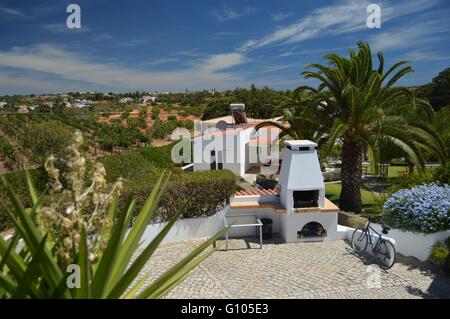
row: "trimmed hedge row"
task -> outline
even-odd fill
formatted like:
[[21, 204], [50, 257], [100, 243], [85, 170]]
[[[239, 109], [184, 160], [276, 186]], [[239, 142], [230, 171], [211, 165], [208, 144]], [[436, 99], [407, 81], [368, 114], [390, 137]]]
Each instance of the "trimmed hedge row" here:
[[[230, 171], [225, 170], [221, 171], [205, 171], [173, 175], [167, 185], [160, 202], [159, 208], [152, 221], [155, 222], [161, 222], [169, 220], [175, 215], [180, 207], [188, 200], [188, 204], [182, 218], [203, 217], [213, 215], [222, 209], [229, 198], [236, 190], [236, 176]], [[147, 187], [137, 187], [129, 188], [125, 187], [126, 191], [122, 193], [121, 203], [123, 204], [127, 202], [130, 197], [136, 199], [136, 214], [142, 206], [152, 190], [151, 186], [147, 185]]]
[[225, 170], [220, 171], [200, 171], [182, 175], [169, 182], [160, 203], [160, 208], [155, 220], [169, 220], [174, 217], [179, 207], [186, 201], [188, 201], [187, 207], [183, 216], [185, 218], [209, 216], [213, 215], [222, 209], [228, 201], [230, 197], [236, 190], [236, 177], [231, 171]]

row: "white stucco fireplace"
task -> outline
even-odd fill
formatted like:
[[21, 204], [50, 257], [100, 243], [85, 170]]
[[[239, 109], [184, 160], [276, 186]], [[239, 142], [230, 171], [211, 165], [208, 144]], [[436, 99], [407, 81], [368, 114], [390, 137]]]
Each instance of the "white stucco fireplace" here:
[[[245, 190], [237, 191], [235, 195], [230, 198], [230, 209], [226, 216], [252, 215], [262, 218], [269, 218], [273, 220], [273, 232], [278, 233], [287, 243], [313, 241], [334, 240], [342, 238], [337, 225], [339, 208], [325, 197], [325, 189], [316, 148], [317, 144], [307, 140], [287, 140], [285, 144], [277, 189], [265, 190]], [[232, 235], [244, 236], [243, 231]], [[249, 232], [244, 235], [251, 235]]]
[[319, 241], [334, 238], [337, 231], [337, 212], [326, 208], [328, 200], [325, 199], [325, 187], [322, 176], [317, 151], [317, 144], [307, 140], [291, 140], [285, 142], [285, 148], [283, 152], [283, 161], [280, 173], [279, 186], [280, 202], [286, 209], [286, 214], [281, 216], [280, 233], [286, 242]]

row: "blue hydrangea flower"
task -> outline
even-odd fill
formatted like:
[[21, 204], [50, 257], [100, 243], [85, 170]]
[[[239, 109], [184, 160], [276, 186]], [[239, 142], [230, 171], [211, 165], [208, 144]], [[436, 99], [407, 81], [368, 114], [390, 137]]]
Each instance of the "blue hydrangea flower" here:
[[408, 230], [426, 233], [432, 233], [450, 229], [450, 186], [446, 184], [440, 185], [433, 183], [420, 185], [411, 189], [403, 189], [393, 194], [385, 203], [383, 208], [386, 213], [385, 218], [385, 222], [392, 227]]

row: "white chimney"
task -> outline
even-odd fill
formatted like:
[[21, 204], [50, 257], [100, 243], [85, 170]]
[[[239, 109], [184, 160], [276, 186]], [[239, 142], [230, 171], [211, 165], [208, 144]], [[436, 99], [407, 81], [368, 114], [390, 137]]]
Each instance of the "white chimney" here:
[[235, 124], [243, 124], [248, 123], [247, 117], [245, 111], [245, 104], [241, 103], [231, 103], [230, 106], [231, 113]]
[[236, 110], [245, 110], [245, 104], [241, 103], [231, 103], [230, 105], [230, 109], [231, 111]]
[[308, 140], [290, 140], [285, 142], [285, 148], [283, 152], [283, 160], [279, 178], [280, 196], [280, 203], [287, 208], [288, 213], [292, 213], [295, 208], [304, 208], [315, 207], [324, 208], [325, 204], [325, 186], [324, 184], [317, 152], [317, 144]]

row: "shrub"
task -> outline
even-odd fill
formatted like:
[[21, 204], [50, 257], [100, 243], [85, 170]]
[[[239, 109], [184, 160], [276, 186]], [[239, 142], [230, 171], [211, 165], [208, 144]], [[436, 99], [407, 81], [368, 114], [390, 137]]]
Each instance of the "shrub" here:
[[[223, 208], [225, 203], [235, 191], [236, 187], [236, 177], [232, 172], [224, 170], [225, 171], [205, 171], [183, 174], [179, 171], [175, 171], [166, 187], [160, 202], [160, 206], [152, 221], [155, 222], [161, 222], [169, 220], [174, 216], [179, 208], [188, 199], [190, 200], [182, 217], [186, 218], [210, 216], [213, 215]], [[152, 186], [155, 182], [154, 180], [157, 176], [157, 172], [145, 178], [141, 178], [140, 182], [126, 183], [130, 179], [125, 176], [125, 184], [121, 199], [122, 205], [126, 203], [129, 197], [133, 197], [136, 201], [136, 207], [140, 208], [152, 190]]]
[[256, 183], [265, 189], [274, 189], [278, 183], [277, 178], [276, 180], [276, 175], [274, 174], [268, 176], [263, 174], [258, 174], [256, 177]]
[[137, 128], [121, 126], [122, 125], [102, 125], [97, 132], [97, 139], [99, 144], [102, 149], [111, 151], [114, 146], [118, 146], [126, 148], [130, 146], [138, 140], [142, 142], [148, 142], [148, 137], [141, 133]]
[[160, 209], [158, 216], [158, 220], [168, 220], [172, 218], [181, 204], [188, 199], [190, 200], [182, 217], [196, 217], [209, 216], [214, 214], [224, 207], [229, 198], [236, 191], [236, 176], [230, 171], [224, 170], [222, 171], [205, 171], [195, 172], [188, 174], [183, 174], [175, 178], [168, 184], [161, 200]]
[[437, 169], [435, 171], [433, 175], [435, 181], [438, 182], [448, 184], [450, 184], [450, 163], [443, 165]]
[[386, 213], [384, 218], [386, 223], [391, 226], [397, 228], [425, 233], [432, 233], [450, 229], [450, 186], [446, 185], [440, 186], [433, 183], [418, 186], [411, 189], [407, 189], [401, 190], [393, 194], [386, 202], [383, 207]]
[[142, 148], [139, 152], [146, 160], [152, 162], [154, 166], [161, 167], [173, 167], [174, 165], [171, 156], [171, 151], [174, 144], [173, 143], [168, 145], [159, 147], [150, 147]]
[[437, 242], [433, 245], [429, 258], [432, 261], [438, 264], [440, 264], [445, 271], [450, 271], [450, 237], [448, 237], [445, 242], [445, 244], [440, 243], [442, 242]]
[[157, 177], [161, 172], [157, 165], [145, 158], [140, 151], [126, 151], [119, 154], [100, 158], [99, 161], [103, 163], [108, 173], [107, 178], [108, 182], [111, 182], [122, 176], [125, 180], [125, 188], [131, 195], [134, 191], [146, 188], [150, 188], [155, 182]]
[[323, 178], [325, 182], [339, 181], [341, 178], [341, 169], [339, 168], [337, 168], [331, 171], [323, 172], [322, 171]]
[[127, 121], [128, 127], [136, 128], [140, 128], [145, 129], [147, 125], [147, 124], [146, 120], [142, 117], [136, 117], [134, 118], [128, 118]]
[[14, 159], [15, 153], [14, 147], [13, 147], [5, 137], [1, 136], [0, 137], [0, 157], [6, 157], [4, 158]]
[[25, 130], [25, 133], [22, 138], [23, 146], [29, 149], [34, 161], [39, 164], [43, 164], [46, 158], [51, 154], [59, 156], [65, 147], [69, 145], [73, 131], [66, 126], [56, 121], [51, 120], [47, 121], [44, 121], [40, 123], [36, 123], [32, 122], [28, 129]]
[[350, 227], [355, 228], [361, 228], [365, 226], [368, 220], [367, 218], [350, 212], [346, 212], [340, 211], [338, 214], [338, 224], [341, 225]]
[[406, 172], [399, 175], [399, 178], [391, 179], [393, 183], [392, 187], [390, 188], [390, 192], [393, 193], [403, 189], [407, 189], [423, 184], [427, 184], [432, 183], [434, 179], [433, 175], [430, 172], [426, 171], [422, 173], [416, 173], [410, 174]]

